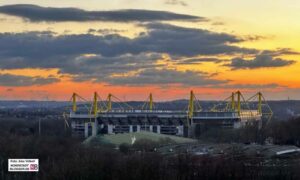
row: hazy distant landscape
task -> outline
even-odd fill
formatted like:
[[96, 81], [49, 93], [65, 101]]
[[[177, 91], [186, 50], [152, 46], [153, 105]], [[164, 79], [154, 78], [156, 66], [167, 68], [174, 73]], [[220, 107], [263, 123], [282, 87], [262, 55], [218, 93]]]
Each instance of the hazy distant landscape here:
[[[65, 108], [71, 106], [71, 102], [61, 101], [0, 101], [0, 112], [2, 108], [3, 111], [10, 109], [21, 110], [32, 109], [33, 107], [36, 111], [39, 110], [46, 109], [53, 110], [57, 109], [57, 111], [66, 111], [70, 110]], [[283, 100], [281, 101], [268, 101], [268, 105], [269, 104], [273, 112], [273, 118], [278, 119], [286, 119], [297, 116], [300, 116], [300, 100]], [[176, 101], [160, 102], [155, 103], [157, 109], [166, 110], [187, 110], [188, 100], [174, 100]], [[218, 103], [218, 101], [200, 101], [201, 106], [206, 110], [213, 107], [213, 105]], [[126, 102], [137, 109], [140, 109], [145, 102], [138, 101], [130, 102]]]

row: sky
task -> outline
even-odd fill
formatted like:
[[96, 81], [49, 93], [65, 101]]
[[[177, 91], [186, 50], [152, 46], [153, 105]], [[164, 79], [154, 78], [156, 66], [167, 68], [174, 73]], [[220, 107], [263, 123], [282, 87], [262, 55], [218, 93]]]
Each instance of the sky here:
[[178, 99], [188, 99], [190, 89], [195, 92], [199, 100], [223, 100], [233, 92], [240, 90], [245, 96], [249, 97], [259, 91], [263, 93], [266, 99], [273, 100], [300, 99], [300, 25], [299, 21], [300, 13], [300, 1], [296, 0], [142, 0], [88, 0], [84, 1], [80, 0], [0, 0], [0, 100], [68, 100], [74, 91], [87, 99], [91, 99], [95, 91], [104, 98], [111, 93], [123, 100], [145, 100], [150, 92], [156, 101], [162, 101]]

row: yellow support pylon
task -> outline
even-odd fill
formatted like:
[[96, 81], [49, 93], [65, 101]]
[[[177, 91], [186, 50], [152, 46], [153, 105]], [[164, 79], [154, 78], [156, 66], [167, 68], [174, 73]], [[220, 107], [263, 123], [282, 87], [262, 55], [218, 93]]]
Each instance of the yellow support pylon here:
[[237, 91], [237, 96], [238, 94], [237, 99], [237, 111], [240, 116], [241, 112], [241, 92], [239, 91]]
[[78, 95], [75, 93], [73, 93], [72, 98], [72, 111], [75, 112], [77, 111], [76, 96]]
[[232, 92], [231, 99], [231, 110], [233, 110], [234, 112], [235, 108], [235, 94], [236, 93]]
[[153, 109], [153, 98], [152, 93], [150, 93], [149, 98], [149, 107], [151, 113]]
[[193, 117], [194, 109], [194, 94], [192, 90], [190, 93], [189, 107], [188, 110], [188, 114], [189, 118], [192, 118]]
[[110, 111], [112, 110], [112, 94], [109, 94], [108, 97], [108, 103], [107, 110]]
[[98, 109], [98, 96], [97, 92], [94, 92], [94, 96], [93, 107], [94, 116], [97, 117]]
[[258, 110], [259, 114], [262, 114], [262, 93], [260, 92], [258, 92]]

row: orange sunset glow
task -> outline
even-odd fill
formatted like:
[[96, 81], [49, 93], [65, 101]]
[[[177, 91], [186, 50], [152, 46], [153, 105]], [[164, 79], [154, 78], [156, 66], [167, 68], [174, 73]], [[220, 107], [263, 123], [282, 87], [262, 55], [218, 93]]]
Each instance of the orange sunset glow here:
[[219, 100], [229, 96], [231, 92], [239, 90], [248, 96], [261, 90], [269, 100], [288, 99], [300, 99], [300, 23], [298, 22], [300, 2], [289, 0], [262, 1], [258, 0], [247, 1], [223, 0], [214, 1], [204, 0], [197, 1], [187, 0], [185, 4], [178, 1], [171, 3], [161, 0], [145, 1], [141, 0], [131, 1], [127, 0], [107, 1], [88, 0], [85, 4], [78, 0], [70, 1], [61, 1], [45, 0], [41, 1], [5, 0], [0, 2], [0, 98], [4, 100], [57, 100], [62, 101], [69, 100], [73, 91], [88, 99], [92, 98], [93, 92], [97, 91], [104, 99], [109, 92], [124, 100], [145, 100], [150, 92], [154, 94], [155, 100], [162, 101], [188, 98], [189, 92], [192, 88], [200, 99], [209, 100]]

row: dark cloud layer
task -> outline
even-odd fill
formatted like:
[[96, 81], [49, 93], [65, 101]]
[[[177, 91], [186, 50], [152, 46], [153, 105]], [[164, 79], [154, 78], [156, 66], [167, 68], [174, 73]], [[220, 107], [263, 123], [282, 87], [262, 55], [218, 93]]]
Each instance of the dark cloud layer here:
[[[168, 69], [156, 70], [163, 67], [157, 63], [157, 59], [162, 59], [162, 53], [166, 53], [173, 56], [181, 57], [187, 57], [201, 54], [206, 55], [242, 53], [247, 53], [256, 52], [256, 50], [246, 49], [228, 45], [229, 43], [240, 42], [239, 38], [232, 35], [215, 33], [209, 31], [190, 28], [185, 28], [169, 25], [155, 23], [144, 25], [148, 30], [148, 32], [132, 39], [115, 34], [111, 35], [96, 36], [91, 34], [73, 35], [54, 35], [50, 32], [6, 33], [0, 34], [0, 69], [30, 68], [58, 68], [62, 74], [69, 74], [73, 75], [75, 81], [82, 81], [105, 82], [111, 84], [118, 84], [137, 85], [142, 83], [147, 84], [167, 84], [198, 85], [204, 86], [214, 84], [224, 83], [224, 81], [220, 81], [209, 78], [208, 76], [198, 72], [182, 72]], [[123, 76], [124, 74], [133, 72], [137, 73], [133, 76]], [[95, 54], [91, 56], [85, 56], [82, 54]], [[113, 77], [114, 73], [120, 75], [119, 77]]]
[[[141, 53], [143, 54], [134, 55], [128, 54], [116, 57], [103, 57], [99, 55], [91, 57], [79, 57], [71, 64], [69, 66], [61, 67], [61, 73], [66, 73], [75, 75], [73, 78], [74, 81], [81, 81], [104, 82], [109, 84], [120, 85], [138, 86], [145, 85], [174, 85], [197, 86], [207, 86], [226, 83], [227, 81], [216, 80], [210, 77], [210, 75], [205, 73], [192, 71], [180, 71], [168, 69], [163, 65], [157, 64], [158, 60], [163, 58], [161, 54], [151, 53]], [[130, 72], [133, 74], [125, 74]], [[117, 74], [117, 76], [113, 75]]]
[[243, 53], [256, 53], [258, 50], [236, 47], [228, 44], [242, 41], [237, 37], [223, 33], [216, 33], [205, 30], [179, 27], [170, 25], [160, 24], [147, 24], [148, 32], [132, 39], [115, 34], [98, 36], [92, 34], [70, 35], [54, 35], [50, 32], [35, 32], [13, 33], [0, 33], [0, 68], [6, 69], [25, 68], [58, 68], [68, 66], [74, 62], [75, 58], [83, 54], [96, 54], [105, 57], [119, 57], [128, 54], [135, 55], [145, 53], [166, 53], [173, 56], [186, 56], [209, 55]]
[[164, 11], [140, 10], [130, 9], [132, 10], [125, 10], [103, 11], [88, 11], [80, 9], [72, 8], [63, 8], [43, 7], [34, 5], [26, 4], [18, 4], [14, 5], [8, 5], [0, 7], [0, 13], [3, 13], [24, 18], [34, 22], [43, 21], [55, 21], [59, 22], [66, 21], [105, 21], [122, 22], [137, 21], [144, 22], [155, 21], [178, 20], [185, 20], [189, 21], [193, 20], [201, 21], [206, 20], [205, 18], [196, 16], [175, 13]]
[[45, 78], [37, 76], [35, 77], [31, 77], [18, 75], [4, 74], [0, 74], [0, 85], [3, 86], [12, 86], [10, 87], [17, 86], [25, 86], [40, 85], [44, 85], [53, 83], [61, 81], [58, 79], [53, 77], [49, 77]]
[[114, 74], [124, 74], [128, 72], [137, 71], [143, 69], [151, 69], [161, 67], [161, 65], [156, 64], [157, 60], [162, 58], [161, 54], [149, 53], [136, 54], [138, 55], [127, 54], [115, 57], [104, 57], [100, 55], [92, 56], [91, 57], [81, 56], [76, 58], [70, 62], [69, 62], [67, 66], [63, 66], [59, 67], [60, 69], [60, 73], [66, 74], [71, 74], [76, 75], [75, 80], [78, 81], [83, 81], [92, 80], [100, 82]]
[[224, 54], [247, 53], [256, 53], [258, 50], [252, 49], [242, 48], [235, 46], [230, 45], [230, 43], [236, 43], [243, 42], [243, 40], [236, 36], [224, 33], [217, 33], [210, 31], [201, 29], [180, 27], [167, 24], [155, 23], [150, 23], [145, 25], [149, 30], [148, 34], [137, 39], [137, 41], [141, 47], [146, 46], [151, 50], [156, 52], [167, 53], [174, 55], [189, 56], [200, 55], [198, 54], [207, 55]]
[[208, 75], [204, 73], [200, 72], [190, 71], [180, 71], [169, 69], [145, 69], [134, 76], [118, 77], [112, 77], [108, 79], [109, 83], [113, 84], [124, 85], [138, 85], [136, 86], [143, 85], [174, 85], [179, 84], [177, 85], [196, 86], [205, 86], [205, 87], [213, 85], [223, 84], [229, 82], [220, 80], [210, 79]]
[[[236, 36], [224, 33], [217, 33], [206, 30], [180, 27], [172, 25], [156, 23], [140, 24], [148, 30], [133, 39], [116, 34], [97, 35], [91, 34], [69, 35], [58, 35], [48, 31], [42, 32], [0, 33], [0, 69], [45, 68], [57, 68], [61, 74], [67, 74], [72, 76], [74, 81], [82, 81], [103, 82], [108, 84], [129, 85], [137, 86], [138, 85], [151, 84], [166, 85], [170, 84], [207, 87], [215, 85], [225, 85], [229, 81], [215, 80], [211, 75], [200, 72], [171, 70], [165, 65], [158, 63], [158, 59], [163, 59], [163, 54], [167, 54], [171, 57], [176, 57], [175, 63], [189, 64], [205, 62], [220, 62], [220, 60], [213, 58], [193, 58], [201, 55], [208, 56], [213, 55], [258, 54], [259, 50], [238, 47], [230, 44], [242, 42], [245, 40]], [[229, 66], [235, 69], [244, 68], [271, 67], [277, 67], [291, 64], [294, 62], [272, 57], [264, 54], [261, 54], [252, 60], [234, 59]], [[13, 86], [28, 86], [34, 83], [40, 85], [59, 81], [54, 78], [27, 77], [19, 76], [3, 75], [2, 80], [0, 80], [0, 85]]]
[[261, 55], [257, 55], [254, 59], [248, 60], [246, 60], [242, 58], [234, 58], [228, 66], [232, 67], [234, 69], [252, 69], [261, 68], [278, 67], [282, 67], [290, 65], [296, 62], [293, 60], [287, 60], [279, 58], [275, 58], [269, 55], [259, 54]]

